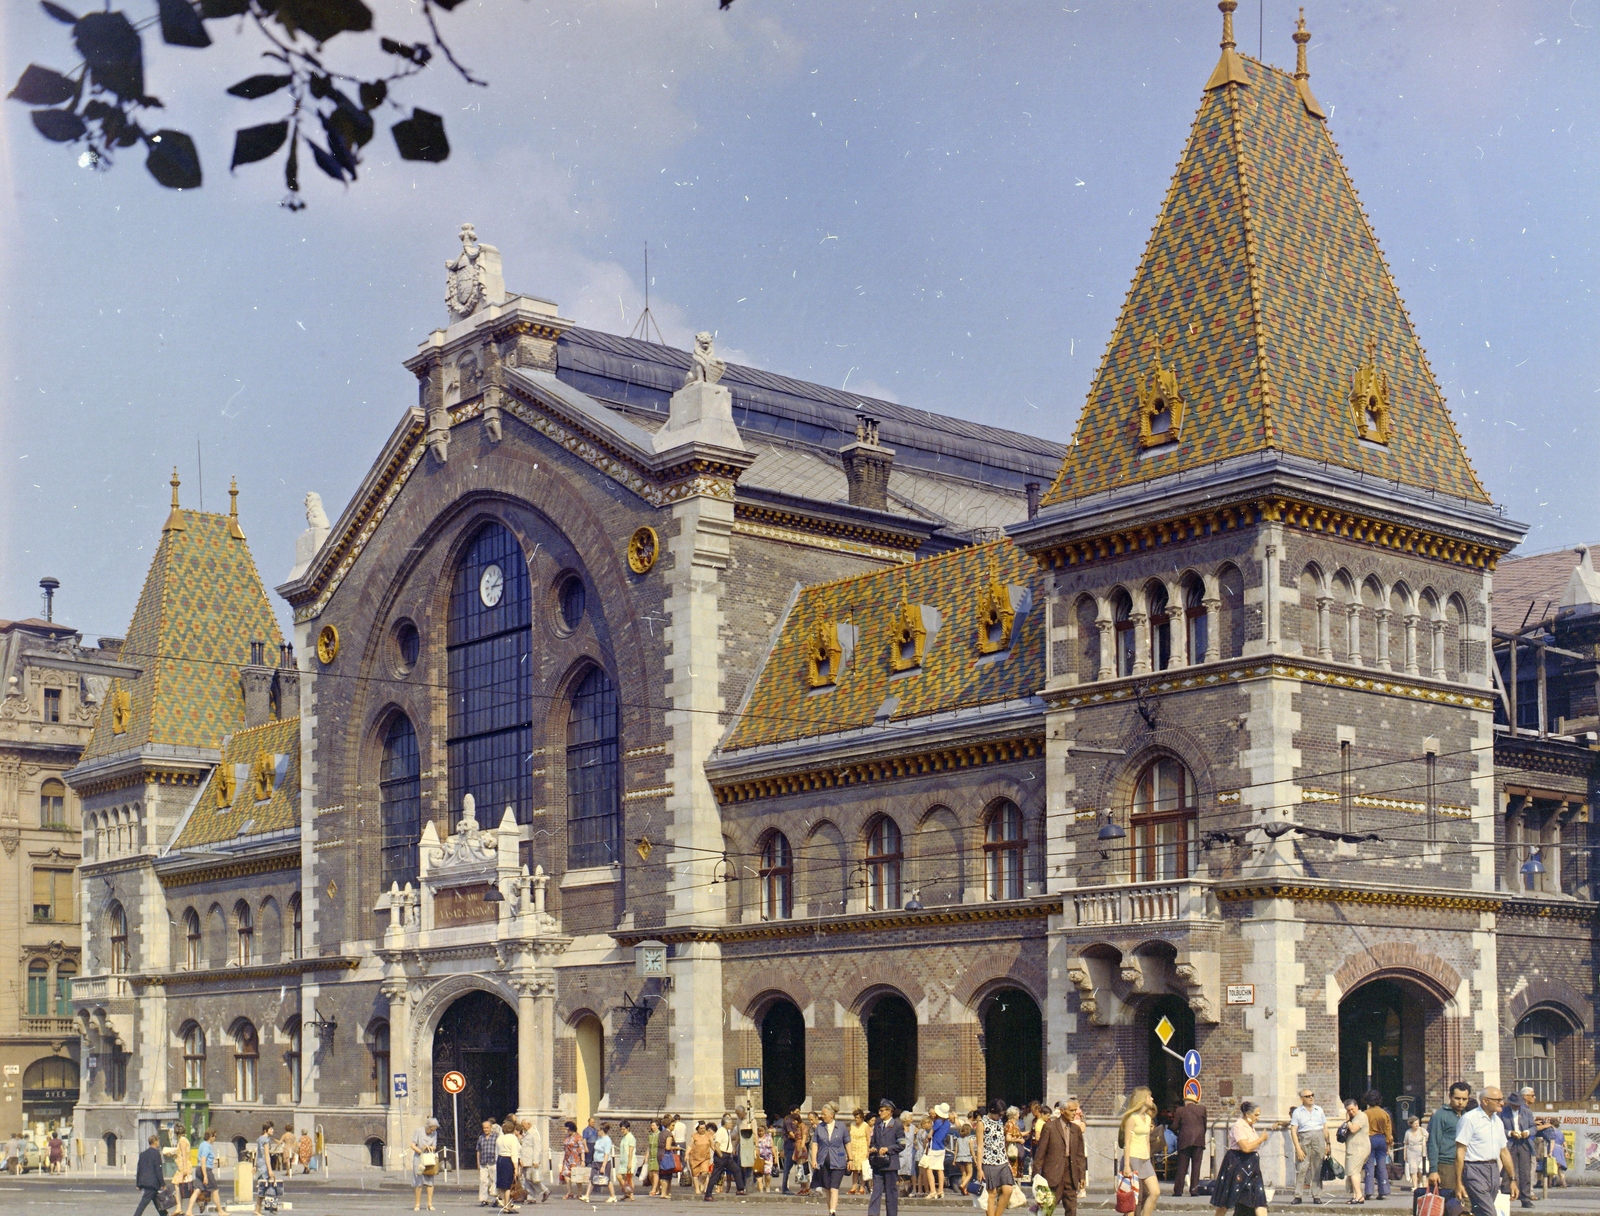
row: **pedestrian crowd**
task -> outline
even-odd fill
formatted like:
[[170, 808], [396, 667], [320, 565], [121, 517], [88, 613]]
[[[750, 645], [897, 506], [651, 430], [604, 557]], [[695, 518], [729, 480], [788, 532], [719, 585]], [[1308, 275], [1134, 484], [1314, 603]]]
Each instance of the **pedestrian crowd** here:
[[4, 1150], [4, 1172], [9, 1175], [20, 1175], [34, 1169], [55, 1174], [65, 1173], [67, 1169], [66, 1143], [58, 1130], [53, 1130], [44, 1138], [35, 1137], [24, 1131], [18, 1131], [6, 1139]]

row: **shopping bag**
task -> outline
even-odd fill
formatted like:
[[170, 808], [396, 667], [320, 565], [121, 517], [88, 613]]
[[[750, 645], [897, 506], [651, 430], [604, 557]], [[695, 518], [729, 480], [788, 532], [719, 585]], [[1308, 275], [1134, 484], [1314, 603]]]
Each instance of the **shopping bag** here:
[[1501, 1192], [1496, 1194], [1494, 1204], [1497, 1216], [1510, 1216], [1511, 1210], [1511, 1200], [1508, 1193]]
[[1138, 1186], [1137, 1181], [1133, 1176], [1123, 1175], [1119, 1177], [1115, 1193], [1115, 1211], [1125, 1215], [1134, 1212], [1138, 1205]]
[[1034, 1200], [1039, 1209], [1040, 1216], [1051, 1216], [1056, 1206], [1057, 1200], [1051, 1187], [1041, 1174], [1035, 1174], [1032, 1187]]
[[1431, 1186], [1425, 1188], [1418, 1188], [1414, 1195], [1414, 1206], [1415, 1216], [1445, 1216], [1445, 1202], [1437, 1187]]

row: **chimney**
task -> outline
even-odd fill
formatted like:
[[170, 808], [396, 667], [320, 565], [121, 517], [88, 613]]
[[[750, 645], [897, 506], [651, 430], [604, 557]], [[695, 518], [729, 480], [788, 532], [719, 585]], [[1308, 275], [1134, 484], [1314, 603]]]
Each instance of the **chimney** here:
[[1027, 502], [1027, 516], [1030, 520], [1036, 518], [1040, 509], [1041, 483], [1035, 481], [1031, 481], [1025, 484], [1025, 490]]
[[858, 415], [856, 441], [841, 449], [840, 454], [848, 486], [848, 500], [853, 505], [880, 511], [888, 510], [888, 483], [895, 450], [880, 445], [879, 436], [879, 420], [863, 415]]
[[293, 644], [281, 643], [279, 647], [279, 661], [276, 675], [278, 716], [284, 719], [298, 717], [300, 713], [299, 672], [295, 659]]
[[272, 719], [272, 699], [275, 671], [266, 664], [266, 641], [251, 641], [251, 661], [239, 671], [245, 706], [245, 729], [260, 726]]

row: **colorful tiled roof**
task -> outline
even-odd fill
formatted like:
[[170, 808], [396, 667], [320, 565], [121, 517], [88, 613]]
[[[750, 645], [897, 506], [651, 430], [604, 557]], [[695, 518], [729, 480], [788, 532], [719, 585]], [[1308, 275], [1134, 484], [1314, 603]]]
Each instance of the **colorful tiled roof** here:
[[[221, 764], [213, 771], [173, 846], [182, 849], [229, 842], [241, 834], [253, 835], [297, 827], [300, 816], [300, 760], [299, 717], [274, 721], [234, 733], [224, 745]], [[272, 786], [268, 797], [258, 801], [256, 778], [258, 766]]]
[[[1004, 539], [886, 570], [816, 585], [801, 590], [722, 749], [726, 752], [897, 721], [1029, 696], [1042, 685], [1043, 602], [1036, 563]], [[852, 626], [858, 633], [835, 685], [817, 690], [809, 687], [807, 652], [819, 621]], [[905, 604], [938, 610], [938, 627], [928, 635], [921, 666], [905, 672], [891, 671], [891, 645]], [[980, 598], [991, 581], [991, 569], [1016, 606], [1009, 649], [986, 655], [979, 650]]]
[[[220, 748], [224, 737], [245, 722], [240, 668], [249, 663], [251, 640], [271, 642], [273, 663], [282, 635], [236, 519], [227, 515], [175, 509], [161, 536], [121, 652], [121, 661], [143, 669], [137, 679], [114, 682], [82, 760], [87, 761], [151, 744]], [[125, 730], [113, 734], [114, 698], [121, 692], [131, 693]]]
[[[1228, 83], [1207, 91], [1077, 427], [1075, 440], [1044, 503], [1055, 503], [1240, 455], [1272, 449], [1481, 502], [1489, 501], [1468, 458], [1326, 123], [1309, 111], [1289, 73], [1243, 58], [1248, 84]], [[1165, 369], [1176, 363], [1179, 394], [1187, 406], [1177, 442], [1141, 448], [1139, 391], [1160, 361]], [[1376, 367], [1389, 376], [1388, 445], [1362, 439], [1348, 398], [1371, 341], [1376, 344]]]

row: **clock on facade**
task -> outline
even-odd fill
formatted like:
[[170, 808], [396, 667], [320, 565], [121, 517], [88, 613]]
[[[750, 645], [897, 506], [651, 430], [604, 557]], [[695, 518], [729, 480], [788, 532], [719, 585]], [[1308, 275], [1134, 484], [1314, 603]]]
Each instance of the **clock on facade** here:
[[654, 977], [663, 978], [667, 976], [667, 960], [668, 950], [665, 944], [659, 941], [651, 940], [637, 943], [635, 947], [636, 965], [636, 975], [642, 978]]
[[481, 602], [485, 607], [493, 608], [500, 602], [504, 589], [504, 572], [498, 564], [492, 564], [484, 569], [480, 578], [478, 590]]

